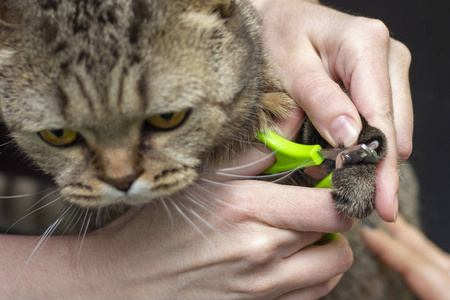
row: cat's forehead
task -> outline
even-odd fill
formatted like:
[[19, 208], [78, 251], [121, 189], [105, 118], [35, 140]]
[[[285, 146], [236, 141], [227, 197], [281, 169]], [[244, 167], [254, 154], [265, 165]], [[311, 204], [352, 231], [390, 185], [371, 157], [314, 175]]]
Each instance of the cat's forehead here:
[[87, 74], [100, 85], [109, 85], [109, 75], [119, 67], [126, 72], [133, 68], [140, 68], [142, 72], [149, 67], [152, 73], [171, 72], [181, 72], [205, 74], [211, 73], [208, 68], [214, 64], [215, 74], [225, 64], [230, 64], [224, 54], [225, 44], [230, 42], [230, 35], [223, 35], [224, 26], [222, 21], [210, 11], [196, 8], [195, 2], [210, 2], [197, 0], [189, 1], [141, 0], [103, 1], [73, 0], [48, 1], [35, 5], [36, 12], [25, 15], [23, 37], [18, 47], [21, 57], [20, 61], [26, 62], [19, 72], [28, 71], [36, 77], [41, 75], [59, 77], [81, 71]]
[[119, 58], [125, 57], [134, 62], [138, 62], [144, 58], [150, 37], [157, 34], [166, 19], [166, 9], [163, 1], [154, 1], [138, 0], [126, 1], [122, 0], [114, 1], [63, 0], [59, 1], [48, 0], [34, 3], [29, 10], [24, 10], [23, 23], [24, 30], [22, 32], [23, 37], [21, 47], [25, 56], [30, 58], [37, 57], [45, 59], [45, 64], [59, 63], [59, 67], [63, 68], [74, 62], [97, 68], [101, 65], [105, 68], [111, 68]]
[[[23, 36], [18, 47], [4, 52], [16, 60], [4, 60], [5, 66], [0, 61], [0, 71], [6, 76], [0, 82], [4, 91], [0, 93], [10, 98], [3, 100], [2, 110], [12, 112], [18, 110], [29, 117], [20, 119], [15, 118], [15, 122], [21, 123], [25, 119], [31, 120], [25, 126], [16, 125], [32, 129], [35, 124], [46, 127], [45, 122], [64, 125], [67, 120], [81, 125], [92, 116], [112, 111], [114, 107], [130, 116], [146, 116], [194, 106], [204, 100], [230, 103], [233, 98], [251, 78], [244, 76], [250, 69], [243, 66], [255, 48], [243, 46], [249, 38], [241, 31], [231, 32], [235, 26], [226, 27], [224, 19], [212, 9], [217, 1], [201, 0], [122, 0], [108, 1], [78, 0], [42, 1], [28, 0], [34, 3], [24, 18]], [[240, 22], [236, 16], [233, 22]], [[14, 80], [3, 80], [8, 77]]]

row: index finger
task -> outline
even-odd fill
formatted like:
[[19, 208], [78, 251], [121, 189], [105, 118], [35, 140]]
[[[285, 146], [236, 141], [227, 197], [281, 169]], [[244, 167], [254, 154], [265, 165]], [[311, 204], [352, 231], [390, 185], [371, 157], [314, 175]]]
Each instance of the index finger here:
[[[352, 95], [352, 100], [360, 113], [365, 117], [369, 124], [381, 130], [385, 135], [387, 139], [388, 147], [387, 155], [379, 165], [377, 172], [377, 183], [375, 201], [375, 206], [381, 218], [387, 221], [395, 221], [397, 215], [398, 205], [396, 200], [399, 187], [396, 133], [393, 115], [393, 104], [391, 84], [388, 63], [389, 43], [390, 41], [389, 32], [384, 24], [379, 21], [372, 20], [371, 24], [365, 28], [373, 33], [367, 38], [362, 38], [364, 42], [361, 42], [359, 51], [355, 55], [351, 57], [352, 61], [342, 61], [343, 65], [337, 67], [340, 72], [340, 76]], [[355, 45], [347, 45], [351, 48]]]
[[275, 183], [250, 180], [245, 181], [230, 181], [228, 186], [214, 190], [220, 199], [227, 199], [227, 205], [232, 208], [232, 214], [236, 214], [236, 210], [244, 215], [235, 215], [239, 219], [255, 219], [261, 222], [277, 228], [298, 231], [322, 232], [331, 233], [344, 232], [350, 229], [356, 221], [348, 218], [338, 212], [335, 206], [329, 189], [313, 188], [285, 185]]

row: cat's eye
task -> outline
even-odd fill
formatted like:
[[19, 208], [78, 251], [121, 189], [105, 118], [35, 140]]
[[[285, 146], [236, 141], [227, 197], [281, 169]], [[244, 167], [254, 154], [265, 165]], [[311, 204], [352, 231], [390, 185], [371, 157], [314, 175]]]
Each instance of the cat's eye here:
[[40, 131], [38, 134], [44, 141], [53, 146], [58, 147], [65, 147], [70, 146], [77, 142], [80, 138], [79, 134], [75, 131], [70, 129], [58, 129], [54, 130], [48, 130]]
[[155, 128], [157, 129], [164, 130], [170, 130], [175, 128], [181, 125], [188, 115], [189, 110], [184, 110], [186, 111], [179, 112], [169, 113], [157, 115], [152, 116], [147, 119], [147, 122]]

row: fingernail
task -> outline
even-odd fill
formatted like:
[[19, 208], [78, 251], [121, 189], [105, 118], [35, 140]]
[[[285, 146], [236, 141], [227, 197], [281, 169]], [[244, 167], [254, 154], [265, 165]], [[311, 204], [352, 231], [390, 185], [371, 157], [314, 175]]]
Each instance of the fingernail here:
[[334, 142], [334, 146], [342, 145], [347, 146], [353, 145], [358, 139], [361, 129], [357, 123], [351, 118], [348, 116], [344, 115], [337, 118], [331, 123], [329, 131], [332, 138]]
[[398, 195], [397, 193], [395, 198], [394, 205], [394, 224], [397, 221], [399, 208], [399, 202]]

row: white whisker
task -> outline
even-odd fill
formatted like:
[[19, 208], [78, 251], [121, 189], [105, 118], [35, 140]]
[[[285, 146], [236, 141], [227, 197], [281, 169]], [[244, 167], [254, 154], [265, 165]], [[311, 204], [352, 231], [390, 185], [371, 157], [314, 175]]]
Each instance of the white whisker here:
[[179, 204], [185, 208], [186, 210], [192, 214], [201, 221], [209, 228], [215, 232], [220, 234], [220, 232], [211, 224], [198, 214], [194, 209], [190, 208], [189, 208], [182, 203], [180, 202]]
[[247, 212], [248, 211], [241, 208], [231, 204], [219, 198], [214, 194], [210, 191], [199, 184], [195, 183], [192, 185], [194, 185], [211, 195], [215, 201], [219, 203], [227, 206], [238, 210]]
[[28, 197], [37, 195], [43, 193], [47, 192], [48, 191], [53, 190], [53, 191], [52, 193], [56, 192], [55, 191], [59, 191], [59, 189], [54, 190], [53, 189], [55, 188], [51, 188], [39, 192], [28, 194], [19, 195], [9, 196], [0, 196], [0, 199], [15, 199]]
[[174, 223], [174, 220], [171, 212], [168, 206], [167, 207], [166, 199], [165, 199], [162, 197], [161, 197], [158, 199], [160, 203], [161, 202], [169, 217], [171, 223], [172, 229], [173, 231], [175, 227]]
[[[65, 230], [61, 233], [61, 236], [65, 235], [66, 231], [67, 232], [75, 218], [77, 214], [80, 209], [78, 206], [77, 209], [72, 209], [72, 211], [70, 215], [68, 217], [69, 219], [68, 224], [66, 221], [66, 226]], [[72, 208], [74, 204], [70, 204], [68, 207], [68, 209], [70, 209]]]
[[60, 191], [59, 187], [58, 189], [56, 189], [51, 192], [43, 197], [34, 204], [29, 208], [25, 211], [30, 211], [32, 209], [37, 205], [43, 201], [47, 198], [55, 193]]
[[[61, 214], [50, 226], [47, 230], [46, 233], [50, 227], [51, 229], [52, 230], [48, 233], [47, 240], [42, 246], [40, 251], [39, 252], [35, 254], [37, 256], [43, 248], [45, 244], [48, 240], [49, 237], [53, 235], [54, 232], [58, 227], [64, 219], [64, 217], [69, 210], [71, 208], [69, 207], [65, 209], [64, 213]], [[45, 236], [45, 233], [44, 234]]]
[[[195, 201], [201, 203], [205, 206], [205, 210], [208, 204], [210, 206], [220, 207], [219, 205], [213, 202], [212, 202], [205, 197], [200, 194], [201, 193], [196, 193], [193, 191], [190, 192], [193, 198], [196, 198]], [[217, 197], [214, 195], [212, 193], [210, 194], [214, 196], [212, 197]]]
[[209, 242], [213, 245], [215, 245], [208, 238], [194, 222], [187, 216], [175, 202], [174, 200], [171, 200], [171, 203], [184, 219], [196, 229], [202, 237], [203, 237]]
[[45, 245], [48, 241], [51, 236], [63, 220], [65, 215], [69, 210], [69, 208], [67, 208], [61, 215], [61, 216], [56, 219], [47, 229], [40, 238], [38, 243], [33, 250], [23, 268], [19, 276], [15, 286], [15, 290], [16, 290], [20, 283], [26, 270], [28, 267], [36, 258], [43, 249]]
[[[241, 185], [226, 183], [215, 181], [203, 178], [200, 178], [200, 180], [211, 184], [216, 185], [230, 187], [236, 187], [245, 188], [254, 187], [254, 185]], [[261, 186], [263, 184], [262, 182]]]
[[[226, 168], [219, 169], [218, 171], [222, 172], [226, 172], [240, 170], [244, 168], [250, 167], [263, 161], [274, 155], [278, 151], [276, 150], [271, 153], [257, 160], [250, 163], [238, 166]], [[292, 134], [289, 138], [288, 136], [288, 140], [292, 139], [294, 136], [294, 134]], [[301, 124], [297, 127], [299, 128], [303, 125]]]
[[[281, 181], [287, 178], [293, 174], [304, 167], [300, 166], [296, 168], [291, 170], [290, 170], [267, 176], [260, 176], [262, 175], [254, 176], [249, 177], [251, 178], [247, 178], [243, 177], [246, 179], [249, 179], [257, 181], [259, 179], [264, 179], [272, 177], [273, 177], [277, 178], [275, 180], [267, 181], [263, 180], [259, 181], [263, 184], [262, 182], [267, 182], [276, 183]], [[200, 178], [200, 180], [211, 184], [222, 186], [234, 187], [238, 185], [236, 185], [212, 180], [203, 178]], [[239, 184], [238, 186], [242, 188], [251, 187], [255, 187], [255, 185], [248, 185], [248, 186]], [[234, 175], [229, 175], [230, 177], [234, 177], [236, 176]]]
[[217, 205], [214, 203], [212, 203], [205, 198], [198, 194], [194, 193], [194, 192], [189, 190], [185, 190], [185, 192], [190, 194], [192, 196], [186, 195], [185, 194], [186, 198], [187, 199], [196, 205], [202, 208], [217, 218], [225, 223], [230, 226], [235, 227], [235, 225], [230, 223], [217, 214], [206, 206], [209, 205]]
[[13, 227], [20, 222], [29, 216], [41, 210], [58, 201], [63, 197], [59, 197], [54, 200], [38, 208], [22, 217], [11, 225], [6, 231], [5, 234], [7, 234], [12, 228]]
[[101, 214], [101, 207], [98, 207], [97, 211], [96, 222], [96, 229], [98, 229], [100, 237], [101, 238], [102, 238], [102, 234], [101, 229], [102, 229]]
[[[80, 229], [78, 236], [77, 243], [76, 242], [77, 246], [80, 240], [81, 236], [81, 235], [83, 231], [84, 225], [86, 224], [87, 216], [88, 218], [89, 209], [84, 209], [85, 213], [84, 212], [84, 217], [83, 222]], [[80, 249], [79, 253], [81, 251]], [[81, 245], [80, 248], [81, 250]], [[83, 213], [82, 214], [83, 216]]]
[[283, 176], [273, 181], [270, 182], [275, 183], [276, 183], [281, 181], [289, 177], [298, 170], [302, 168], [300, 166], [299, 168], [293, 169], [288, 172]]
[[[233, 178], [246, 179], [266, 179], [280, 176], [291, 172], [293, 170], [289, 170], [287, 171], [281, 172], [276, 174], [272, 174], [252, 175], [253, 176], [245, 175], [240, 175], [228, 173], [226, 173], [218, 171], [205, 171], [208, 173], [213, 173], [219, 175]], [[299, 168], [295, 169], [296, 170]]]
[[[69, 232], [71, 231], [76, 227], [80, 220], [83, 214], [83, 210], [84, 211], [81, 207], [78, 207], [74, 216], [70, 223], [73, 224], [70, 228], [68, 226], [68, 230]], [[78, 214], [78, 219], [74, 222], [73, 222], [77, 216]]]
[[12, 143], [12, 141], [7, 142], [2, 144], [0, 144], [0, 148], [1, 147], [8, 145]]
[[82, 238], [81, 243], [79, 248], [78, 257], [82, 256], [81, 255], [82, 248], [84, 243], [85, 239], [89, 226], [92, 216], [93, 213], [91, 212], [87, 221], [84, 232]]
[[219, 172], [229, 172], [244, 169], [260, 163], [275, 155], [273, 151], [272, 153], [268, 154], [265, 156], [259, 159], [249, 163], [233, 167], [218, 169]]

